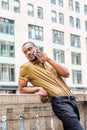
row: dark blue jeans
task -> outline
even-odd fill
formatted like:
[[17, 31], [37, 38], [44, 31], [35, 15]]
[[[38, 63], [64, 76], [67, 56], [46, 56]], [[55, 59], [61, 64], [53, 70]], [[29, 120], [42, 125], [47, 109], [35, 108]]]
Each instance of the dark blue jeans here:
[[74, 96], [59, 96], [57, 97], [53, 97], [51, 98], [52, 106], [54, 112], [57, 117], [61, 120], [63, 124], [64, 130], [83, 130], [83, 129], [79, 121], [80, 119], [79, 111], [77, 105], [76, 101]]

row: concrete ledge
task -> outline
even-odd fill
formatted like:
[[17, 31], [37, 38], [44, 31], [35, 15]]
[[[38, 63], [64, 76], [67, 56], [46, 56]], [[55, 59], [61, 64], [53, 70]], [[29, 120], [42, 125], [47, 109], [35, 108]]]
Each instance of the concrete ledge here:
[[[52, 110], [50, 99], [47, 103], [43, 103], [40, 101], [38, 93], [36, 94], [0, 94], [0, 125], [1, 127], [2, 125], [2, 117], [5, 115], [7, 118], [6, 122], [7, 124], [7, 129], [10, 130], [20, 130], [20, 126], [21, 120], [21, 118], [24, 124], [24, 130], [35, 130], [36, 128], [36, 123], [37, 117], [41, 123], [39, 124], [40, 130], [63, 130], [63, 127], [61, 122], [55, 115]], [[81, 118], [81, 122], [84, 128], [84, 130], [87, 130], [87, 94], [74, 94], [74, 95], [76, 98], [80, 112]], [[24, 117], [20, 118], [21, 114]], [[2, 128], [0, 127], [0, 130], [2, 130]], [[38, 114], [38, 117], [37, 116]]]
[[[21, 104], [26, 102], [27, 103], [42, 103], [39, 98], [38, 92], [37, 94], [0, 94], [0, 104], [16, 104], [14, 103], [18, 104], [17, 103]], [[77, 101], [87, 101], [87, 94], [74, 94], [74, 96], [75, 96]]]

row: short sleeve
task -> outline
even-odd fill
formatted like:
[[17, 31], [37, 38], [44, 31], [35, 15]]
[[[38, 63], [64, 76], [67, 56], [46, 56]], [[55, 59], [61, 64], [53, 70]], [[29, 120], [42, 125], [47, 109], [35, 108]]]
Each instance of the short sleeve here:
[[19, 71], [20, 75], [19, 73], [20, 78], [25, 80], [28, 81], [29, 79], [29, 72], [27, 66], [23, 66], [23, 64], [20, 68], [20, 73]]

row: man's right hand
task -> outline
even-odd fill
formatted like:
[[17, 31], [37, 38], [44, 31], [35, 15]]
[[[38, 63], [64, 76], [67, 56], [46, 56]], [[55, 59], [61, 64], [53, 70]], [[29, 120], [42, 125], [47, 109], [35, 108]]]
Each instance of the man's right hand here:
[[39, 91], [40, 99], [42, 103], [44, 103], [48, 101], [48, 94], [45, 89], [44, 90], [41, 86], [39, 89]]

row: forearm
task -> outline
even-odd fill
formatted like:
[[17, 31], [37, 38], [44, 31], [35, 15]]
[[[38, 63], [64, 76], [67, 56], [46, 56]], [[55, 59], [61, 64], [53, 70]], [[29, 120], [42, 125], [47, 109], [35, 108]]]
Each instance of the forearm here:
[[54, 67], [52, 68], [56, 68], [55, 69], [58, 73], [59, 74], [62, 76], [67, 78], [68, 76], [69, 78], [69, 73], [68, 69], [64, 67], [52, 60], [53, 59], [48, 58], [47, 61], [47, 62]]
[[38, 92], [40, 89], [40, 87], [29, 87], [25, 86], [27, 87], [23, 87], [20, 89], [19, 90], [20, 93], [31, 93], [32, 94]]

